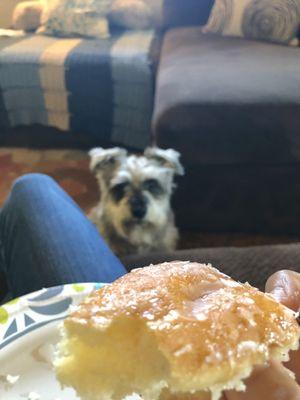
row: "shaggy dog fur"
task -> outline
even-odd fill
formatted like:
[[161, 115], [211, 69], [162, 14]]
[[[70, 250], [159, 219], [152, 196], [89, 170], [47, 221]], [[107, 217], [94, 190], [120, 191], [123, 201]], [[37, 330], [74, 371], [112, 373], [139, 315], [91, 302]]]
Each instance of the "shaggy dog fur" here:
[[179, 161], [180, 154], [171, 149], [165, 150], [154, 148], [147, 148], [143, 155], [128, 155], [125, 149], [115, 148], [105, 150], [101, 148], [96, 148], [90, 151], [91, 162], [90, 166], [99, 183], [101, 195], [101, 201], [92, 211], [89, 217], [94, 222], [104, 239], [116, 254], [123, 255], [137, 253], [144, 253], [163, 250], [173, 250], [176, 246], [178, 238], [178, 231], [175, 226], [173, 213], [171, 208], [170, 201], [174, 186], [174, 178], [176, 174], [183, 175], [184, 171]]

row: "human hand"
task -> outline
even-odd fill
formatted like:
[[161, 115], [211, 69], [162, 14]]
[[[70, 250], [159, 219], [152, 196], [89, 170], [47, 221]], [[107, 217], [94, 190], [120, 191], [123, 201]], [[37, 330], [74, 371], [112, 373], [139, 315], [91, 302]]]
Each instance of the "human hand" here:
[[[223, 400], [300, 400], [300, 388], [287, 369], [281, 364], [277, 362], [272, 362], [268, 367], [257, 367], [252, 374], [246, 381], [247, 390], [244, 392], [229, 391], [224, 394]], [[266, 291], [270, 293], [280, 302], [296, 312], [300, 307], [300, 274], [292, 271], [280, 271], [271, 276], [268, 280], [266, 286]], [[290, 360], [285, 366], [295, 373], [298, 383], [300, 383], [300, 351], [295, 351], [290, 354]]]
[[[269, 278], [266, 284], [266, 291], [271, 293], [277, 300], [291, 309], [297, 312], [300, 308], [300, 274], [296, 272], [292, 271], [285, 270], [276, 273]], [[300, 350], [290, 353], [290, 361], [286, 365], [289, 369], [295, 373], [298, 384], [300, 384]]]

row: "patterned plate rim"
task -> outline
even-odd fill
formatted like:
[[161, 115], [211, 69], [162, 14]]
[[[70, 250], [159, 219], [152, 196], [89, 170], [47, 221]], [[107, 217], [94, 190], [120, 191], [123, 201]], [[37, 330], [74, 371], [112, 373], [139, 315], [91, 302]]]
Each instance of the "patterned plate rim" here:
[[77, 304], [85, 298], [91, 292], [100, 288], [106, 284], [102, 283], [76, 283], [57, 286], [46, 288], [40, 290], [20, 297], [10, 301], [5, 304], [0, 306], [0, 350], [21, 337], [52, 322], [65, 319], [69, 312], [70, 306], [74, 305], [74, 299]]

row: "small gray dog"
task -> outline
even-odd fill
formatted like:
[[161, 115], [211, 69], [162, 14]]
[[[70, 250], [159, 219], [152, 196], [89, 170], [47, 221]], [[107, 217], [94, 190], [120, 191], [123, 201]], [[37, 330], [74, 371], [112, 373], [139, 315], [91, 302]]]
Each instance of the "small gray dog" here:
[[162, 250], [173, 250], [176, 246], [178, 239], [178, 231], [175, 226], [173, 213], [170, 204], [170, 200], [174, 187], [174, 174], [183, 175], [184, 170], [179, 160], [180, 154], [173, 149], [164, 150], [157, 148], [147, 148], [143, 155], [128, 155], [126, 150], [117, 147], [110, 149], [94, 148], [89, 153], [91, 158], [90, 167], [99, 182], [101, 195], [101, 201], [90, 213], [89, 218], [97, 227], [104, 239], [117, 255], [138, 254]]

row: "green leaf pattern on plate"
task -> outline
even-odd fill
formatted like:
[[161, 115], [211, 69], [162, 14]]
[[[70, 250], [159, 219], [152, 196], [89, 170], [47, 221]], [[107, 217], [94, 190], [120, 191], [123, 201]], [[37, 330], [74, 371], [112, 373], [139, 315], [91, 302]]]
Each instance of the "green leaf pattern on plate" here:
[[9, 316], [8, 312], [7, 311], [4, 307], [0, 307], [0, 324], [4, 325], [5, 324], [7, 323]]
[[13, 299], [6, 303], [6, 305], [13, 305], [18, 303], [19, 299], [20, 298], [17, 298]]
[[26, 334], [29, 333], [43, 325], [49, 323], [54, 320], [62, 318], [67, 315], [70, 304], [79, 304], [91, 291], [103, 286], [101, 283], [76, 283], [42, 290], [13, 300], [0, 307], [0, 350], [13, 341]]
[[84, 291], [85, 290], [85, 286], [83, 285], [77, 284], [73, 284], [72, 287], [75, 291], [75, 292], [79, 293]]

